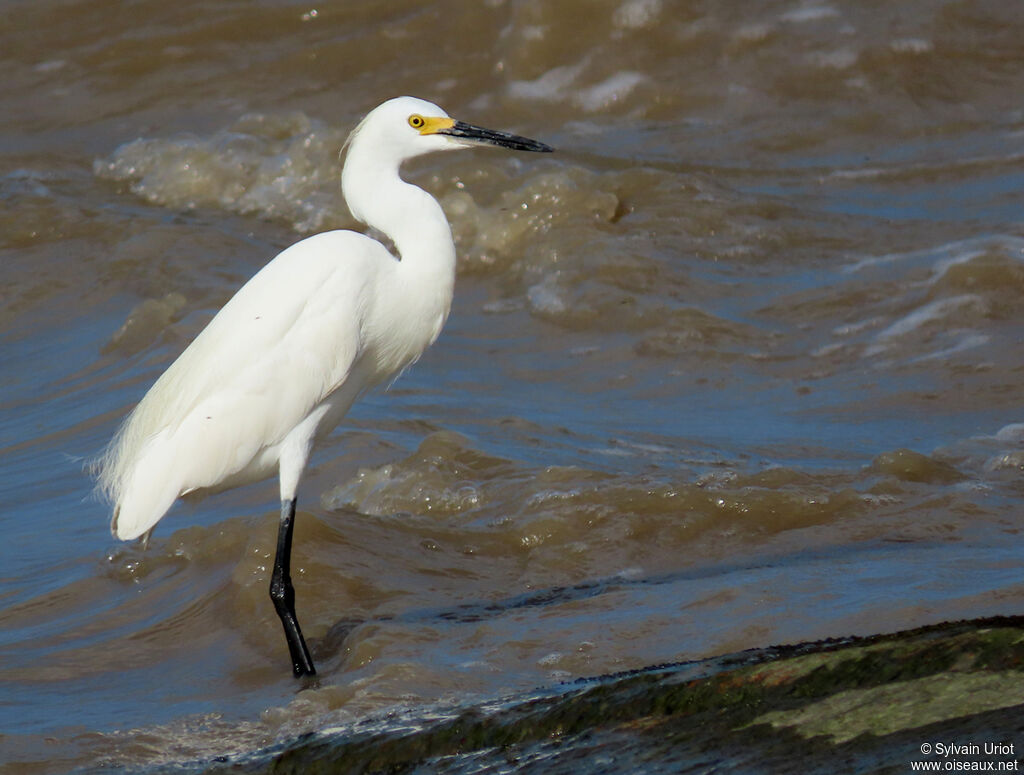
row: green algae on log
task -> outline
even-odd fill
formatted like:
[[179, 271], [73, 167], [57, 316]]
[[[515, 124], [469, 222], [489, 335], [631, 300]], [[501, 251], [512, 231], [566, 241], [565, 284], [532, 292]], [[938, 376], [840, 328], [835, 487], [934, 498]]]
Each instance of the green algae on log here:
[[580, 681], [476, 707], [451, 707], [318, 733], [243, 759], [213, 766], [234, 772], [314, 773], [323, 772], [535, 772], [542, 773], [722, 771], [785, 772], [909, 772], [913, 761], [950, 761], [951, 744], [960, 770], [975, 764], [1016, 769], [1018, 749], [1024, 746], [1024, 617], [1001, 617], [936, 625], [898, 633], [752, 650], [727, 656]]

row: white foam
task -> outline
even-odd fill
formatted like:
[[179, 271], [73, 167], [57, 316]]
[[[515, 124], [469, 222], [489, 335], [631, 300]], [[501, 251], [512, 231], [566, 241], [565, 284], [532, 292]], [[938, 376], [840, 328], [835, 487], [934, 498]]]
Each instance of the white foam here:
[[560, 315], [569, 308], [559, 285], [557, 273], [546, 276], [541, 282], [530, 287], [527, 292], [527, 299], [532, 309], [540, 314], [549, 315]]
[[594, 112], [608, 107], [624, 99], [639, 85], [646, 81], [647, 77], [640, 73], [632, 71], [623, 71], [613, 75], [604, 81], [589, 88], [578, 91], [575, 95], [574, 101], [589, 112]]
[[951, 346], [915, 358], [912, 362], [917, 362], [942, 359], [954, 354], [985, 345], [991, 340], [990, 336], [976, 332], [970, 331], [965, 332], [956, 332], [959, 337]]
[[554, 68], [546, 72], [536, 79], [529, 81], [521, 80], [513, 81], [508, 84], [507, 91], [510, 96], [519, 98], [552, 101], [562, 99], [567, 90], [587, 66], [587, 62], [583, 61], [574, 65], [567, 65]]
[[108, 159], [95, 161], [93, 170], [98, 177], [129, 183], [133, 192], [158, 205], [181, 209], [216, 207], [244, 214], [254, 214], [286, 220], [301, 232], [319, 231], [339, 223], [337, 213], [344, 213], [336, 180], [340, 173], [336, 156], [344, 140], [344, 134], [300, 113], [284, 115], [253, 114], [242, 117], [231, 126], [205, 138], [193, 135], [135, 140], [118, 147]]
[[891, 50], [898, 53], [922, 54], [930, 52], [934, 49], [934, 45], [931, 41], [919, 38], [900, 38], [890, 41], [889, 45]]
[[996, 433], [994, 438], [1001, 442], [1005, 442], [1019, 444], [1024, 444], [1024, 423], [1011, 423], [1000, 428]]
[[662, 12], [663, 4], [661, 0], [627, 0], [613, 12], [612, 21], [615, 26], [622, 29], [634, 30], [650, 26], [658, 19]]
[[839, 11], [833, 7], [825, 5], [811, 5], [805, 4], [800, 7], [793, 9], [782, 14], [780, 18], [784, 21], [794, 23], [807, 23], [831, 18], [835, 18], [840, 15]]
[[1024, 257], [1024, 238], [1006, 235], [980, 237], [957, 241], [938, 246], [900, 253], [892, 253], [862, 258], [844, 269], [844, 273], [853, 273], [883, 265], [900, 262], [909, 262], [932, 259], [935, 263], [936, 270], [940, 274], [953, 264], [967, 261], [994, 250], [1003, 250], [1011, 254]]
[[520, 80], [509, 82], [507, 89], [509, 95], [521, 99], [545, 101], [569, 101], [588, 112], [600, 111], [624, 99], [639, 85], [647, 81], [647, 75], [634, 71], [619, 71], [600, 82], [588, 87], [576, 86], [577, 81], [588, 66], [588, 60], [579, 63], [553, 68], [536, 79], [529, 81]]
[[876, 341], [888, 340], [905, 335], [933, 321], [948, 317], [954, 313], [965, 308], [984, 309], [984, 300], [979, 296], [972, 293], [948, 298], [938, 299], [923, 306], [904, 316], [876, 335]]

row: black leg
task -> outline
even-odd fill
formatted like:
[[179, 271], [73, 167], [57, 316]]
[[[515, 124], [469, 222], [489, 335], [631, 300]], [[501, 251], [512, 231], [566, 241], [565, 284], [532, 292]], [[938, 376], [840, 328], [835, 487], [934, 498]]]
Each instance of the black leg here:
[[283, 626], [293, 665], [293, 672], [296, 677], [315, 675], [316, 672], [297, 620], [294, 603], [295, 595], [290, 575], [290, 560], [296, 500], [282, 501], [276, 556], [270, 587], [270, 595]]

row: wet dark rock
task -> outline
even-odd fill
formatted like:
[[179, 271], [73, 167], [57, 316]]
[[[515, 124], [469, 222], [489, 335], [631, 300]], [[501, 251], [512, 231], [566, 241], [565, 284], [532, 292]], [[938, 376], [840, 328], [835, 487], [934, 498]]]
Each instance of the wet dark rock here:
[[[228, 764], [214, 764], [211, 771], [255, 773], [420, 772], [466, 773], [495, 772], [575, 773], [585, 772], [654, 772], [899, 773], [910, 771], [912, 761], [958, 761], [960, 770], [993, 762], [1016, 769], [1017, 750], [986, 751], [985, 744], [1014, 746], [1024, 728], [1024, 617], [1000, 617], [930, 626], [894, 634], [759, 649], [701, 661], [652, 667], [639, 671], [579, 681], [481, 707], [459, 707], [418, 717], [391, 718], [308, 736]], [[944, 745], [963, 746], [951, 753]]]

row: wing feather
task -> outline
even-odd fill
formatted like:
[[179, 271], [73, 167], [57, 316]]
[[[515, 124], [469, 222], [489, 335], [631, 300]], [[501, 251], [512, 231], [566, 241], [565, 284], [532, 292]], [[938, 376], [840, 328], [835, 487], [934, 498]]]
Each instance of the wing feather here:
[[351, 231], [333, 231], [307, 238], [286, 249], [243, 286], [151, 388], [124, 423], [97, 465], [100, 488], [115, 505], [114, 531], [122, 539], [143, 534], [157, 522], [179, 495], [192, 490], [212, 487], [251, 466], [265, 450], [281, 443], [287, 434], [346, 380], [362, 349], [362, 320], [376, 293], [376, 283], [393, 259], [380, 244]]

